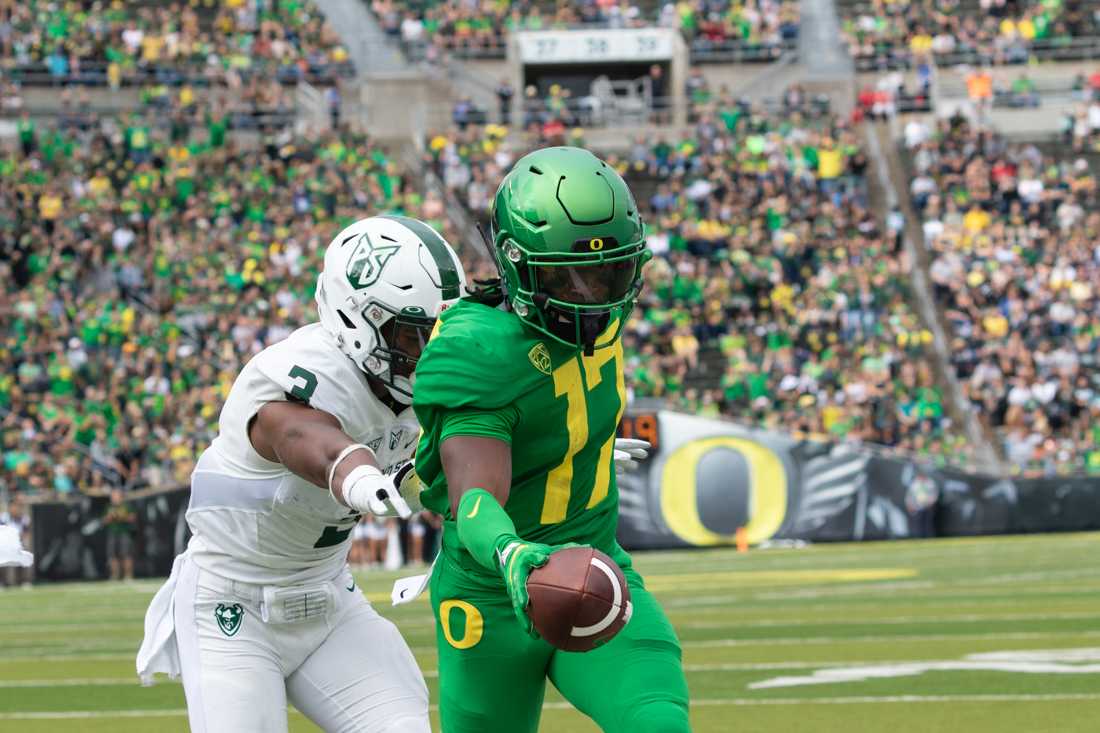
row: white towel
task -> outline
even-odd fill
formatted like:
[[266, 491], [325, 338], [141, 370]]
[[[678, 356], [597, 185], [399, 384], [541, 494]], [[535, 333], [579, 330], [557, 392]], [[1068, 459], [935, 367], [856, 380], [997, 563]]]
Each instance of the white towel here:
[[187, 556], [186, 551], [175, 559], [169, 578], [154, 596], [147, 611], [144, 622], [144, 638], [136, 658], [136, 670], [143, 686], [154, 685], [154, 675], [158, 673], [167, 674], [170, 679], [178, 679], [181, 671], [174, 625], [174, 593], [182, 564]]
[[434, 566], [442, 553], [440, 552], [436, 556], [428, 570], [425, 574], [400, 578], [395, 581], [391, 591], [391, 600], [393, 607], [411, 602], [421, 595], [428, 586]]
[[22, 547], [18, 528], [8, 525], [0, 525], [0, 567], [13, 566], [30, 567], [33, 563], [33, 554], [24, 550]]

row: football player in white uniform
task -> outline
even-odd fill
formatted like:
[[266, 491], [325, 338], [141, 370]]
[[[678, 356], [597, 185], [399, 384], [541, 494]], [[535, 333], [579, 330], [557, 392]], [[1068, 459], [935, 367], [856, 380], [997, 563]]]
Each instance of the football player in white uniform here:
[[193, 473], [187, 520], [194, 535], [146, 615], [146, 637], [137, 660], [139, 676], [148, 684], [156, 671], [182, 675], [192, 732], [287, 731], [287, 700], [326, 731], [429, 733], [428, 692], [411, 652], [393, 624], [379, 616], [357, 588], [346, 564], [351, 532], [361, 514], [410, 516], [406, 498], [414, 500], [419, 487], [409, 462], [419, 431], [411, 406], [413, 368], [440, 311], [464, 295], [465, 276], [458, 257], [440, 235], [420, 221], [395, 215], [364, 219], [341, 231], [329, 246], [315, 293], [321, 322], [305, 326], [252, 358], [237, 377], [220, 415], [219, 435], [201, 456]]

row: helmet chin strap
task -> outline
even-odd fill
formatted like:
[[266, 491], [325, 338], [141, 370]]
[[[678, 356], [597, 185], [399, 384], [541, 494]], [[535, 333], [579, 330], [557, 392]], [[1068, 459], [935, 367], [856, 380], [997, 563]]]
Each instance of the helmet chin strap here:
[[598, 315], [590, 315], [580, 316], [580, 329], [584, 351], [585, 356], [592, 356], [594, 352], [594, 346], [597, 339], [607, 326], [610, 320], [610, 314], [602, 314]]
[[[390, 365], [373, 356], [367, 359], [362, 363], [361, 367], [365, 373], [383, 387], [394, 402], [404, 406], [412, 405], [413, 378], [398, 376], [392, 376]], [[376, 366], [377, 372], [370, 367]]]
[[413, 382], [415, 381], [415, 374], [413, 378], [403, 377], [392, 377], [393, 384], [387, 384], [386, 388], [395, 401], [405, 405], [408, 405], [412, 403]]
[[586, 356], [591, 356], [594, 352], [595, 342], [607, 327], [610, 321], [610, 312], [604, 313], [581, 315], [566, 312], [554, 307], [547, 307], [548, 298], [545, 294], [537, 293], [531, 298], [535, 304], [543, 313], [546, 318], [548, 329], [557, 336], [567, 341], [572, 341], [579, 333], [582, 342], [580, 346]]

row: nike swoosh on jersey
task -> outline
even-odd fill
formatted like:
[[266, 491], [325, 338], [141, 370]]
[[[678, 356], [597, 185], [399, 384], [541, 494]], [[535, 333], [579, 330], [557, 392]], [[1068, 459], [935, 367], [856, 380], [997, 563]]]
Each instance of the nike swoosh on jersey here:
[[471, 519], [475, 517], [479, 510], [480, 504], [484, 496], [480, 496], [475, 500], [475, 505], [471, 511], [466, 518]]
[[355, 583], [353, 580], [347, 589], [349, 591], [354, 592], [355, 588]]

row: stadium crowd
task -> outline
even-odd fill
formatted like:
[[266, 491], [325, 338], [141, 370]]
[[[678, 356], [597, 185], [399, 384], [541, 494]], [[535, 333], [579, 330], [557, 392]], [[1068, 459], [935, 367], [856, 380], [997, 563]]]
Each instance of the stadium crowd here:
[[351, 69], [347, 52], [340, 44], [338, 37], [311, 0], [229, 0], [223, 3], [183, 2], [161, 3], [98, 3], [48, 2], [41, 0], [3, 0], [0, 4], [0, 65], [5, 73], [24, 81], [117, 85], [154, 80], [171, 83], [187, 80], [219, 83], [227, 76], [247, 78], [255, 73], [290, 82], [301, 78], [330, 79]]
[[873, 0], [869, 3], [840, 0], [837, 7], [842, 17], [842, 30], [853, 58], [869, 66], [893, 68], [923, 62], [934, 56], [939, 64], [954, 63], [964, 59], [969, 63], [993, 64], [1024, 63], [1040, 50], [1055, 56], [1078, 39], [1100, 37], [1100, 13], [1093, 3], [1081, 0], [921, 0], [914, 2], [895, 2], [891, 0]]
[[228, 132], [226, 119], [213, 104], [195, 113], [206, 121], [196, 131], [140, 114], [120, 118], [86, 116], [84, 126], [20, 127], [21, 149], [0, 159], [0, 276], [11, 285], [0, 294], [0, 317], [6, 323], [0, 346], [0, 494], [30, 497], [104, 491], [112, 481], [129, 489], [185, 483], [195, 459], [215, 433], [219, 408], [243, 360], [315, 316], [311, 297], [324, 248], [337, 230], [366, 211], [398, 210], [423, 219], [450, 235], [441, 199], [427, 192], [368, 138], [343, 130], [303, 138], [287, 127], [244, 138]]
[[937, 297], [951, 327], [953, 363], [968, 398], [998, 439], [1009, 463], [1026, 473], [1100, 472], [1100, 245], [1100, 207], [1095, 169], [1097, 144], [1100, 140], [1100, 105], [1092, 104], [1095, 115], [1086, 112], [1067, 129], [1067, 146], [1045, 146], [1012, 143], [991, 130], [956, 118], [930, 127], [913, 120], [906, 127], [906, 141], [913, 168], [911, 191], [915, 207], [921, 212], [926, 243], [932, 254], [931, 274]]
[[435, 2], [405, 2], [401, 0], [373, 0], [369, 5], [389, 35], [400, 38], [407, 47], [425, 45], [429, 59], [437, 58], [442, 50], [469, 53], [503, 52], [506, 34], [512, 31], [565, 28], [583, 25], [616, 28], [630, 28], [654, 26], [679, 29], [695, 50], [706, 51], [730, 42], [755, 49], [778, 49], [784, 42], [797, 38], [800, 18], [799, 4], [791, 0], [685, 0], [677, 2], [639, 4], [628, 0], [586, 0], [582, 2], [539, 2], [532, 0], [509, 2], [446, 0]]
[[[635, 398], [649, 398], [702, 415], [724, 415], [758, 426], [882, 444], [944, 460], [964, 460], [968, 448], [950, 422], [928, 358], [922, 358], [932, 339], [909, 306], [906, 280], [909, 264], [898, 246], [896, 214], [884, 232], [869, 211], [864, 173], [868, 161], [855, 132], [795, 88], [785, 95], [785, 107], [771, 111], [719, 97], [702, 107], [692, 133], [682, 138], [638, 138], [627, 153], [608, 158], [630, 181], [646, 214], [650, 245], [658, 255], [647, 271], [648, 286], [626, 331], [628, 384]], [[485, 224], [495, 183], [518, 154], [502, 144], [505, 128], [489, 125], [431, 135], [425, 156], [454, 195]], [[561, 141], [583, 141], [583, 130], [566, 130]], [[546, 139], [533, 134], [532, 146]]]

